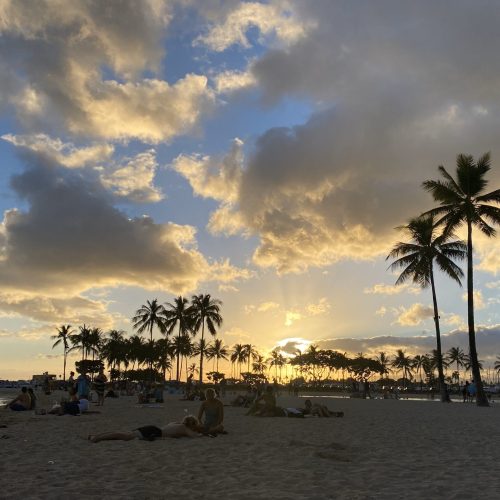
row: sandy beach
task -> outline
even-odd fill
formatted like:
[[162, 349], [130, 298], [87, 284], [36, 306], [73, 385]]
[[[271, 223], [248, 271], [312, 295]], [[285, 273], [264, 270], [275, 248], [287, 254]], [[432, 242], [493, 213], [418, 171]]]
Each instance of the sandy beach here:
[[[0, 424], [8, 426], [0, 430], [0, 444], [2, 488], [1, 498], [22, 498], [61, 499], [73, 494], [80, 498], [277, 499], [314, 499], [497, 498], [500, 485], [498, 466], [500, 455], [500, 403], [494, 403], [491, 408], [478, 408], [471, 404], [454, 403], [445, 405], [430, 401], [322, 399], [332, 410], [344, 410], [345, 418], [305, 419], [245, 417], [244, 409], [227, 407], [225, 421], [228, 434], [215, 438], [167, 439], [150, 442], [135, 440], [130, 442], [110, 441], [93, 444], [86, 439], [90, 433], [132, 429], [145, 424], [159, 425], [181, 419], [185, 413], [196, 413], [199, 403], [182, 401], [168, 395], [162, 407], [138, 407], [131, 396], [107, 401], [99, 413], [74, 417], [17, 413], [1, 409]], [[304, 398], [279, 397], [280, 406], [302, 406]]]

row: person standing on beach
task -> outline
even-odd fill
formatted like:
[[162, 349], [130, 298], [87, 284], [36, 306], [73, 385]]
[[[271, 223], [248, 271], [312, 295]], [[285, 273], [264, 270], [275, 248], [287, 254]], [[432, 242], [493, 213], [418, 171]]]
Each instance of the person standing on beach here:
[[86, 373], [81, 373], [76, 380], [76, 387], [78, 395], [81, 398], [87, 399], [89, 398], [90, 386], [90, 381]]
[[467, 381], [466, 380], [462, 391], [463, 397], [463, 401], [464, 403], [467, 402], [468, 396], [468, 392], [469, 382]]
[[97, 394], [98, 398], [97, 406], [104, 406], [104, 400], [105, 386], [107, 381], [107, 377], [104, 373], [104, 368], [102, 365], [98, 374], [94, 380], [94, 388]]

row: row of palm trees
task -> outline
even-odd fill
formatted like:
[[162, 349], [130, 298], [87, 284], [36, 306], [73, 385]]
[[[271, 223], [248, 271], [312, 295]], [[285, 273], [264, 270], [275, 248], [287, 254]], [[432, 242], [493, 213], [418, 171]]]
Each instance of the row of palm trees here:
[[[469, 356], [473, 378], [477, 387], [477, 406], [490, 406], [483, 387], [476, 345], [474, 309], [473, 258], [473, 227], [477, 228], [489, 238], [497, 234], [493, 226], [500, 223], [500, 208], [496, 206], [500, 203], [500, 188], [485, 194], [488, 182], [485, 176], [491, 168], [489, 152], [475, 161], [472, 156], [461, 154], [457, 156], [455, 179], [441, 166], [437, 167], [443, 179], [423, 181], [423, 188], [432, 195], [438, 206], [412, 219], [404, 226], [397, 228], [406, 232], [411, 242], [398, 242], [387, 257], [396, 259], [389, 267], [393, 270], [403, 270], [395, 284], [401, 284], [410, 280], [424, 288], [430, 286], [432, 293], [436, 339], [437, 363], [442, 402], [448, 401], [445, 387], [439, 318], [434, 275], [434, 264], [449, 277], [460, 285], [465, 273], [453, 261], [467, 260], [467, 312], [468, 320]], [[467, 232], [467, 241], [463, 242], [456, 239], [454, 231], [465, 225]]]
[[[92, 357], [107, 360], [111, 366], [121, 362], [129, 366], [134, 359], [139, 365], [147, 361], [150, 371], [153, 375], [153, 364], [167, 366], [172, 353], [177, 359], [177, 370], [176, 379], [179, 380], [181, 367], [180, 361], [182, 357], [189, 357], [196, 353], [199, 357], [199, 367], [200, 383], [203, 378], [203, 362], [205, 357], [211, 357], [215, 351], [219, 356], [223, 341], [216, 339], [212, 346], [205, 341], [205, 327], [211, 335], [215, 336], [223, 321], [220, 312], [222, 302], [207, 295], [193, 295], [190, 304], [186, 298], [180, 296], [174, 299], [173, 303], [160, 304], [157, 299], [149, 301], [138, 309], [132, 319], [133, 326], [138, 334], [126, 340], [123, 331], [111, 330], [106, 338], [101, 328], [92, 328], [85, 325], [79, 327], [79, 331], [75, 332], [70, 325], [63, 325], [57, 329], [57, 335], [52, 336], [55, 340], [53, 347], [63, 345], [64, 355], [63, 377], [65, 381], [67, 356], [71, 351], [81, 350], [83, 360]], [[153, 332], [155, 328], [165, 336], [157, 341], [153, 341]], [[149, 343], [147, 347], [139, 335], [145, 332], [149, 333]], [[193, 344], [190, 339], [201, 332], [201, 337], [197, 343]], [[170, 338], [177, 326], [177, 336]]]

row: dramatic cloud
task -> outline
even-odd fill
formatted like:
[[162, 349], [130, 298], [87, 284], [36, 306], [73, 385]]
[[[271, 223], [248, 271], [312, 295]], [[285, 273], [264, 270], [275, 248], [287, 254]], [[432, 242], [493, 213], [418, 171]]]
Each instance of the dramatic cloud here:
[[[14, 73], [15, 84], [7, 82], [2, 90], [24, 124], [34, 129], [52, 127], [58, 130], [68, 130], [72, 133], [110, 140], [125, 140], [137, 138], [150, 143], [157, 143], [191, 130], [203, 113], [212, 105], [214, 95], [207, 85], [207, 78], [201, 75], [189, 74], [172, 84], [154, 77], [142, 78], [143, 71], [157, 72], [164, 55], [162, 42], [170, 17], [170, 3], [152, 0], [141, 2], [125, 2], [106, 4], [91, 1], [67, 2], [42, 0], [36, 4], [5, 0], [0, 7], [0, 33], [5, 42], [0, 49], [0, 62], [9, 66]], [[103, 68], [111, 69], [112, 77], [104, 76]]]
[[108, 203], [107, 193], [99, 183], [93, 183], [80, 176], [78, 170], [69, 170], [32, 159], [33, 165], [12, 181], [13, 189], [30, 205], [27, 211], [13, 209], [6, 212], [0, 230], [0, 277], [5, 291], [43, 292], [54, 297], [75, 295], [92, 287], [112, 286], [120, 284], [168, 290], [176, 293], [193, 289], [204, 280], [219, 280], [223, 282], [249, 277], [248, 272], [233, 267], [226, 261], [210, 265], [196, 248], [195, 228], [171, 223], [157, 224], [149, 217], [131, 219]]
[[251, 72], [230, 71], [228, 70], [217, 74], [214, 78], [216, 92], [224, 94], [233, 92], [251, 87], [256, 84], [256, 80]]
[[[285, 48], [270, 50], [252, 63], [250, 69], [262, 90], [265, 102], [275, 102], [284, 96], [311, 99], [318, 109], [304, 125], [271, 129], [258, 138], [254, 150], [246, 160], [237, 198], [226, 199], [212, 216], [209, 228], [215, 233], [235, 234], [239, 231], [261, 238], [252, 260], [259, 266], [276, 268], [279, 273], [303, 271], [310, 266], [326, 266], [343, 259], [370, 259], [387, 253], [396, 237], [393, 228], [430, 207], [433, 200], [419, 188], [424, 179], [438, 177], [437, 164], [442, 163], [453, 172], [455, 154], [463, 151], [479, 154], [492, 149], [495, 159], [496, 131], [500, 126], [498, 103], [500, 80], [498, 63], [494, 62], [483, 72], [477, 66], [478, 56], [496, 61], [497, 16], [464, 2], [452, 11], [442, 5], [383, 2], [350, 4], [326, 1], [294, 3], [302, 23], [316, 25]], [[221, 49], [236, 41], [247, 44], [239, 27], [236, 35], [228, 28], [228, 38], [214, 36], [213, 47]], [[498, 270], [498, 253], [489, 246], [484, 252], [480, 269]], [[491, 41], [486, 49], [480, 38], [464, 37], [471, 24], [478, 25]], [[490, 174], [494, 185], [500, 180], [498, 169]], [[363, 32], [352, 29], [353, 25], [367, 27]], [[234, 26], [245, 26], [235, 21]]]

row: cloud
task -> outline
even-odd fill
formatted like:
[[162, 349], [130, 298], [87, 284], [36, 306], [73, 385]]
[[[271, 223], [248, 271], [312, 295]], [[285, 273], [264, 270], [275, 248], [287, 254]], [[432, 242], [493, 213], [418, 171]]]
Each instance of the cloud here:
[[387, 314], [387, 308], [383, 306], [382, 306], [374, 313], [378, 316], [383, 317]]
[[[473, 293], [474, 305], [474, 309], [477, 310], [486, 309], [487, 305], [484, 300], [481, 290], [474, 290]], [[467, 303], [468, 297], [467, 292], [462, 295], [462, 300]]]
[[419, 324], [423, 321], [434, 316], [433, 308], [419, 303], [416, 303], [408, 308], [401, 307], [401, 311], [396, 320], [396, 323], [405, 326], [415, 326]]
[[248, 277], [250, 272], [236, 268], [227, 261], [210, 264], [196, 248], [195, 228], [171, 223], [157, 224], [148, 216], [131, 219], [110, 204], [108, 194], [100, 184], [82, 177], [79, 171], [62, 168], [36, 158], [26, 159], [32, 163], [24, 173], [13, 177], [12, 187], [29, 208], [25, 210], [12, 209], [5, 212], [0, 228], [0, 277], [4, 292], [44, 293], [50, 297], [66, 297], [79, 294], [89, 288], [123, 285], [135, 285], [150, 289], [159, 289], [179, 293], [194, 289], [205, 280], [228, 282]]
[[209, 156], [202, 157], [198, 155], [180, 155], [174, 159], [172, 166], [173, 169], [187, 179], [191, 186], [195, 195], [207, 198], [212, 198], [230, 204], [236, 200], [241, 181], [243, 156], [243, 143], [240, 139], [236, 138], [233, 142], [232, 148], [225, 156], [213, 158]]
[[308, 27], [294, 12], [289, 2], [273, 2], [266, 4], [255, 2], [240, 2], [234, 8], [228, 11], [222, 11], [223, 19], [213, 23], [207, 34], [199, 37], [195, 43], [207, 45], [211, 50], [220, 52], [236, 44], [248, 49], [252, 44], [247, 35], [248, 31], [252, 28], [256, 28], [260, 34], [259, 42], [262, 43], [272, 35], [280, 42], [286, 45], [293, 43], [304, 36]]
[[[157, 143], [192, 130], [202, 115], [212, 107], [214, 96], [204, 75], [188, 74], [172, 84], [154, 76], [160, 69], [160, 64], [164, 56], [163, 39], [170, 20], [172, 3], [153, 0], [141, 2], [123, 2], [106, 5], [90, 1], [75, 2], [70, 5], [61, 1], [41, 1], [35, 6], [20, 2], [5, 0], [0, 7], [0, 32], [4, 40], [0, 54], [0, 64], [7, 66], [14, 75], [4, 88], [4, 100], [13, 105], [18, 117], [26, 127], [35, 130], [48, 128], [111, 141], [137, 139], [151, 143]], [[148, 78], [143, 77], [144, 72], [151, 74]]]
[[285, 312], [285, 326], [288, 327], [292, 326], [295, 322], [303, 318], [303, 314], [298, 311], [294, 310], [289, 310]]
[[87, 168], [87, 172], [96, 174], [104, 187], [108, 189], [114, 196], [136, 202], [157, 202], [163, 198], [163, 194], [159, 188], [154, 185], [154, 179], [158, 167], [155, 150], [151, 149], [138, 154], [134, 157], [125, 157], [118, 160], [113, 159], [114, 147], [108, 144], [95, 144], [90, 146], [77, 148], [73, 143], [65, 143], [58, 139], [53, 139], [44, 134], [24, 135], [5, 134], [1, 138], [18, 147], [33, 151], [35, 155], [43, 158], [47, 161], [57, 163], [69, 168]]
[[364, 288], [363, 293], [368, 294], [396, 295], [405, 292], [413, 294], [418, 294], [422, 291], [419, 287], [413, 286], [409, 284], [395, 285], [389, 285], [381, 283], [382, 284], [376, 284], [371, 287]]
[[45, 134], [21, 135], [5, 134], [0, 137], [15, 146], [28, 149], [38, 154], [45, 156], [53, 161], [70, 168], [79, 168], [105, 161], [110, 159], [114, 152], [114, 148], [111, 144], [102, 143], [84, 147], [78, 148], [71, 143], [65, 143], [59, 139], [53, 139]]
[[[310, 118], [301, 125], [270, 129], [257, 138], [254, 148], [244, 162], [239, 189], [231, 188], [231, 204], [219, 197], [220, 207], [212, 214], [209, 229], [215, 233], [255, 235], [260, 241], [252, 260], [258, 266], [275, 268], [278, 273], [301, 272], [312, 266], [327, 266], [342, 260], [373, 259], [387, 254], [397, 237], [393, 228], [432, 206], [432, 200], [420, 187], [422, 180], [438, 177], [437, 164], [443, 164], [453, 172], [456, 153], [464, 151], [476, 154], [491, 150], [495, 159], [496, 130], [500, 127], [499, 97], [500, 67], [496, 61], [484, 72], [478, 70], [476, 53], [495, 61], [495, 43], [484, 49], [481, 39], [463, 36], [473, 22], [494, 40], [498, 39], [496, 18], [483, 9], [475, 9], [466, 2], [459, 2], [452, 12], [440, 5], [381, 2], [371, 6], [320, 1], [312, 3], [295, 2], [293, 10], [304, 25], [314, 26], [285, 47], [274, 47], [249, 65], [267, 105], [283, 98], [307, 100], [315, 109]], [[248, 44], [242, 22], [234, 21], [236, 36], [230, 29], [213, 38], [213, 47], [221, 50], [233, 43]], [[500, 266], [495, 242], [485, 249], [479, 268], [496, 272]], [[498, 172], [491, 171], [492, 182], [500, 179]], [[352, 26], [368, 26], [361, 33]]]
[[257, 308], [258, 313], [259, 312], [265, 312], [277, 309], [281, 306], [279, 304], [275, 302], [269, 301], [270, 302], [265, 302], [260, 304]]
[[215, 75], [214, 79], [215, 89], [218, 94], [224, 94], [233, 92], [255, 86], [256, 82], [255, 78], [250, 71], [241, 71], [227, 70]]
[[16, 315], [33, 319], [33, 320], [43, 322], [73, 324], [89, 323], [104, 328], [108, 328], [112, 326], [113, 322], [113, 318], [107, 311], [107, 304], [103, 302], [95, 301], [80, 296], [63, 298], [58, 297], [54, 298], [36, 294], [0, 293], [0, 311], [4, 314]]
[[[372, 357], [377, 356], [381, 350], [392, 356], [398, 348], [405, 350], [408, 355], [424, 354], [432, 352], [436, 347], [436, 340], [434, 335], [419, 335], [417, 336], [380, 336], [369, 338], [344, 338], [319, 340], [315, 343], [322, 349], [332, 349], [342, 352], [346, 351], [350, 356], [362, 351], [365, 356]], [[500, 349], [500, 325], [480, 326], [476, 328], [476, 335], [478, 354], [480, 359], [490, 363], [494, 361]], [[453, 347], [459, 347], [467, 353], [469, 349], [468, 336], [466, 329], [461, 329], [441, 334], [443, 353]]]
[[305, 309], [309, 316], [314, 316], [323, 315], [328, 313], [331, 307], [330, 303], [326, 297], [322, 297], [317, 304], [312, 303], [307, 305]]

